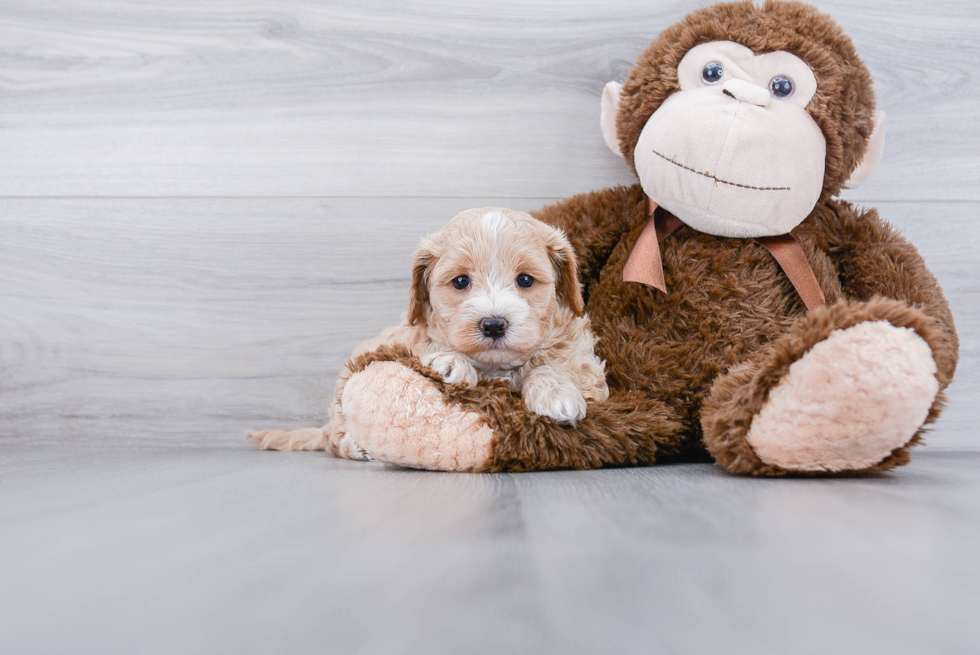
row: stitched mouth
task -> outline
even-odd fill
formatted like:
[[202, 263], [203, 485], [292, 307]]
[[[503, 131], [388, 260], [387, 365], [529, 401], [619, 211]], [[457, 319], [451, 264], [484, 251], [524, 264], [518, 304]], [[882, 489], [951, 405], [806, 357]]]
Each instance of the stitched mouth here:
[[709, 178], [718, 183], [746, 189], [766, 191], [788, 191], [792, 189], [788, 187], [759, 187], [741, 184], [723, 180], [711, 174], [697, 170], [682, 164], [671, 158], [669, 158], [655, 150], [652, 150], [653, 154], [657, 155], [666, 161], [687, 171]]

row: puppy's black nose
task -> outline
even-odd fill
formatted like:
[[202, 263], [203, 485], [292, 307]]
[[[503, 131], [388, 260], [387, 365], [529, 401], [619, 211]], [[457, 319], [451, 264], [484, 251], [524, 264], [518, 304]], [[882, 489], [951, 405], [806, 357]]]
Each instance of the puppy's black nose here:
[[479, 328], [484, 336], [494, 339], [498, 339], [504, 336], [507, 326], [507, 321], [499, 317], [490, 317], [481, 319], [479, 323]]

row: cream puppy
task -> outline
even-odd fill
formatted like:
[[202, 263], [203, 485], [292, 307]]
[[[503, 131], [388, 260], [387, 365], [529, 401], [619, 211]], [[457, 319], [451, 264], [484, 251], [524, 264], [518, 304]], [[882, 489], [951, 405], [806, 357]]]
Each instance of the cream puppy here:
[[[481, 380], [502, 379], [521, 392], [528, 410], [559, 422], [573, 424], [585, 417], [587, 400], [603, 401], [608, 395], [603, 362], [594, 354], [594, 339], [584, 312], [573, 249], [562, 232], [520, 212], [501, 208], [472, 209], [457, 215], [444, 229], [423, 239], [414, 254], [409, 310], [401, 324], [358, 346], [352, 358], [386, 344], [403, 344], [448, 383], [474, 386]], [[325, 428], [249, 433], [260, 449], [311, 450], [328, 448], [336, 456], [358, 459], [369, 459], [345, 425], [340, 399], [350, 372], [346, 367], [339, 377], [329, 425]]]

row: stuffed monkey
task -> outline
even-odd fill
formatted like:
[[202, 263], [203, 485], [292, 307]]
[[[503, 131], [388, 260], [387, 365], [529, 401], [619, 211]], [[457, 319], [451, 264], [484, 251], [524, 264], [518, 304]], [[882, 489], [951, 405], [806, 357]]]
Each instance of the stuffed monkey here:
[[664, 31], [640, 56], [623, 85], [608, 83], [602, 97], [601, 127], [607, 144], [631, 166], [640, 183], [576, 196], [540, 209], [535, 216], [566, 231], [575, 250], [586, 308], [598, 339], [597, 354], [607, 361], [609, 401], [589, 404], [586, 418], [573, 427], [528, 412], [517, 392], [502, 383], [483, 383], [471, 389], [449, 384], [399, 348], [385, 348], [356, 358], [340, 404], [351, 434], [370, 458], [434, 470], [511, 471], [632, 465], [709, 457], [731, 472], [761, 476], [850, 474], [886, 470], [906, 463], [925, 426], [937, 418], [957, 362], [958, 342], [950, 310], [940, 288], [916, 249], [870, 209], [859, 209], [835, 196], [867, 178], [881, 158], [885, 114], [876, 111], [871, 76], [846, 35], [831, 18], [801, 3], [771, 1], [760, 7], [748, 2], [718, 4], [694, 12]]

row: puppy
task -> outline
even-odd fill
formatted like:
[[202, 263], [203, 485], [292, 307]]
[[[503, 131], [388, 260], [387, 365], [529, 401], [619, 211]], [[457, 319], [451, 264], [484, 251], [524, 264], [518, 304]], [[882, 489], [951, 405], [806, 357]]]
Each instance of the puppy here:
[[[472, 209], [457, 215], [444, 229], [423, 239], [414, 254], [409, 310], [401, 324], [358, 346], [352, 358], [386, 344], [403, 344], [448, 383], [474, 386], [481, 380], [504, 379], [521, 392], [528, 410], [562, 423], [574, 424], [586, 416], [586, 400], [602, 401], [608, 398], [603, 361], [594, 355], [594, 341], [584, 309], [573, 249], [563, 233], [521, 212], [500, 208]], [[357, 459], [370, 459], [346, 429], [340, 401], [350, 370], [345, 367], [339, 378], [329, 424], [325, 428], [249, 433], [259, 448], [286, 450], [329, 450], [336, 456]]]

